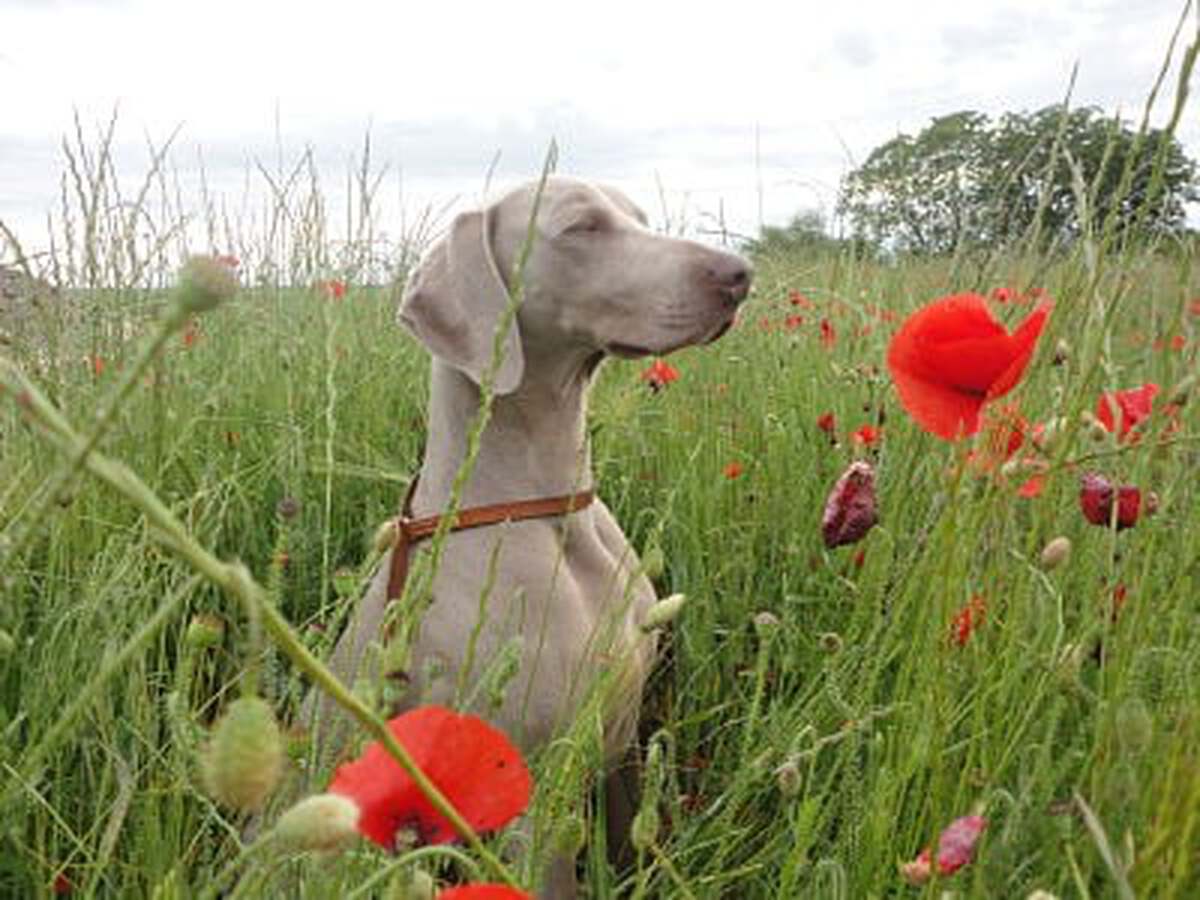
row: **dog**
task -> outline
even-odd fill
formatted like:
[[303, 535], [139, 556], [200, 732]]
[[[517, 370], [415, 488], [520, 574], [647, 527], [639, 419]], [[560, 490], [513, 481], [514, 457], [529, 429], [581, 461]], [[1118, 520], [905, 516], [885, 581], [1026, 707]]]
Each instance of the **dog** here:
[[[615, 188], [559, 175], [520, 186], [485, 207], [459, 214], [406, 280], [397, 317], [432, 355], [425, 457], [405, 512], [414, 520], [445, 512], [481, 402], [481, 386], [491, 369], [494, 404], [462, 493], [460, 509], [513, 505], [541, 498], [570, 498], [556, 513], [449, 533], [422, 618], [405, 657], [406, 703], [454, 703], [458, 686], [476, 681], [505, 652], [516, 665], [499, 707], [476, 710], [506, 732], [526, 754], [544, 746], [569, 725], [590, 689], [602, 675], [609, 685], [602, 708], [605, 761], [614, 766], [635, 741], [641, 694], [655, 656], [655, 637], [638, 626], [657, 598], [634, 550], [604, 502], [591, 498], [592, 476], [586, 421], [587, 393], [601, 362], [608, 357], [636, 359], [715, 341], [730, 328], [751, 284], [751, 266], [738, 254], [652, 231], [643, 212]], [[387, 628], [396, 560], [386, 556], [333, 650], [331, 668], [346, 684], [381, 675], [378, 648]], [[493, 365], [497, 331], [510, 305], [511, 279], [531, 235], [519, 288], [521, 301]], [[545, 897], [573, 896], [574, 864], [566, 861], [542, 888]], [[328, 699], [317, 698], [310, 713], [327, 736], [342, 716]], [[631, 815], [627, 798], [622, 809], [609, 809], [608, 821], [626, 826]], [[429, 551], [429, 541], [390, 551], [416, 557]]]

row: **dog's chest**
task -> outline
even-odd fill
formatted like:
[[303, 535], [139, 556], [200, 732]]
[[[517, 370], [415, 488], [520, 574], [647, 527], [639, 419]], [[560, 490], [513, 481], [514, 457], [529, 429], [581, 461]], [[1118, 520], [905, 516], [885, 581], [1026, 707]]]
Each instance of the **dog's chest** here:
[[[638, 627], [655, 599], [653, 587], [640, 571], [640, 562], [606, 507], [598, 501], [588, 510], [573, 514], [564, 529], [559, 522], [520, 523], [453, 536], [434, 584], [434, 599], [423, 624], [415, 655], [427, 670], [431, 661], [449, 677], [426, 685], [426, 697], [445, 701], [481, 685], [471, 706], [506, 727], [523, 746], [537, 747], [563, 731], [590, 703], [600, 703], [605, 723], [605, 745], [615, 752], [628, 741], [635, 726], [642, 688], [653, 661], [655, 641]], [[504, 685], [492, 684], [514, 658], [520, 663]], [[498, 699], [500, 708], [486, 708]]]

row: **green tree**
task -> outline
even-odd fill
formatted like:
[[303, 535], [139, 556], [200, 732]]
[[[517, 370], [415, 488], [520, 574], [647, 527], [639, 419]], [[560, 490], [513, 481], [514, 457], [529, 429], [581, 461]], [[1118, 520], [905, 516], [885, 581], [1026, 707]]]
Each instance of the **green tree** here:
[[914, 138], [903, 134], [874, 149], [863, 165], [844, 178], [838, 207], [855, 234], [899, 252], [939, 255], [964, 247], [991, 246], [1036, 234], [1041, 244], [1074, 240], [1084, 228], [1107, 229], [1120, 236], [1182, 235], [1186, 227], [1186, 205], [1199, 199], [1196, 164], [1186, 156], [1178, 142], [1159, 129], [1140, 134], [1118, 119], [1105, 117], [1094, 107], [1071, 110], [1056, 105], [1031, 113], [1007, 113], [994, 122], [981, 113], [964, 111], [937, 118]]

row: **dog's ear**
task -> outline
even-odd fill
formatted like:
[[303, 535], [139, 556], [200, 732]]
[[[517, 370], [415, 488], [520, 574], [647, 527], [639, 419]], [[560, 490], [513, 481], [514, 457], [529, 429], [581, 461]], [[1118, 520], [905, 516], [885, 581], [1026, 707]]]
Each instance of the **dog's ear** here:
[[[499, 272], [491, 246], [488, 224], [489, 211], [462, 212], [454, 220], [447, 235], [434, 245], [407, 279], [397, 317], [436, 356], [466, 374], [478, 385], [492, 360], [495, 333], [510, 299], [508, 290]], [[514, 319], [502, 344], [503, 357], [496, 374], [494, 389], [497, 394], [511, 393], [519, 384], [523, 375], [524, 361], [518, 325]]]

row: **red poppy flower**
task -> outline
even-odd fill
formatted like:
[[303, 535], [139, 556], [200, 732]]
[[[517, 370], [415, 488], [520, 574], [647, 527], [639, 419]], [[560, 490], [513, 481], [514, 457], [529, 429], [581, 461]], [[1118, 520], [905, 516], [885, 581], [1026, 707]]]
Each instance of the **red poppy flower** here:
[[677, 369], [663, 359], [656, 359], [648, 368], [642, 371], [640, 378], [656, 391], [679, 379], [680, 375]]
[[836, 344], [836, 331], [828, 319], [822, 319], [820, 323], [820, 338], [823, 346], [827, 349], [831, 349]]
[[[438, 706], [424, 706], [390, 720], [388, 727], [422, 770], [473, 828], [483, 831], [498, 829], [523, 811], [529, 802], [532, 781], [521, 755], [503, 733], [476, 716], [462, 715]], [[424, 844], [444, 843], [457, 838], [451, 824], [437, 812], [393, 757], [377, 742], [371, 742], [357, 760], [338, 767], [327, 790], [351, 799], [361, 810], [358, 828], [364, 835], [385, 848], [393, 849], [398, 829], [413, 828]]]
[[832, 439], [835, 439], [836, 431], [836, 420], [833, 412], [825, 412], [818, 416], [816, 423], [818, 428]]
[[1200, 317], [1200, 298], [1196, 298], [1191, 300], [1188, 307], [1191, 315]]
[[744, 469], [743, 465], [739, 462], [735, 460], [726, 464], [723, 469], [723, 474], [727, 479], [732, 480], [737, 478], [743, 473]]
[[[1136, 440], [1136, 436], [1130, 437], [1131, 431], [1152, 415], [1154, 398], [1160, 389], [1156, 383], [1145, 383], [1139, 388], [1123, 390], [1102, 394], [1097, 404], [1095, 416], [1110, 433], [1117, 433], [1119, 441]], [[1119, 432], [1114, 416], [1114, 405], [1120, 411]]]
[[494, 884], [471, 884], [446, 889], [437, 894], [437, 900], [532, 900], [532, 896], [524, 891], [504, 885]]
[[100, 377], [105, 370], [106, 366], [105, 360], [100, 355], [95, 355], [88, 358], [89, 363], [94, 377]]
[[[939, 836], [936, 861], [939, 873], [944, 876], [952, 875], [971, 861], [975, 846], [987, 825], [986, 819], [981, 816], [969, 815], [955, 820]], [[929, 848], [925, 848], [914, 861], [901, 866], [901, 874], [910, 884], [919, 885], [927, 881], [932, 873], [932, 855]]]
[[827, 499], [822, 520], [822, 536], [827, 548], [856, 543], [863, 538], [878, 521], [873, 467], [865, 461], [856, 461], [848, 467], [835, 484]]
[[1011, 335], [993, 317], [984, 298], [976, 294], [959, 294], [931, 303], [910, 316], [893, 338], [888, 350], [888, 366], [905, 409], [924, 430], [950, 441], [976, 432], [980, 426], [980, 411], [986, 403], [1008, 393], [1019, 383], [1030, 360], [1053, 304], [1046, 302], [1037, 307]]
[[1017, 488], [1017, 492], [1018, 496], [1028, 499], [1032, 499], [1040, 496], [1044, 491], [1046, 480], [1046, 476], [1043, 472], [1031, 476]]
[[853, 442], [857, 445], [866, 448], [873, 446], [881, 440], [883, 428], [865, 424], [853, 432], [851, 436]]
[[952, 622], [952, 638], [959, 647], [965, 646], [976, 629], [982, 625], [986, 617], [987, 606], [985, 598], [980, 595], [975, 595], [959, 611], [955, 616]]
[[789, 303], [794, 306], [804, 309], [813, 309], [815, 304], [800, 292], [795, 290], [791, 290], [788, 297]]
[[804, 321], [803, 317], [797, 314], [786, 316], [783, 323], [786, 330], [793, 331], [799, 328], [803, 325]]
[[1115, 501], [1116, 511], [1116, 529], [1121, 530], [1135, 525], [1142, 510], [1141, 491], [1136, 487], [1125, 485], [1116, 488], [1102, 475], [1095, 473], [1085, 473], [1081, 476], [1080, 499], [1081, 509], [1086, 519], [1092, 524], [1108, 528], [1112, 522]]
[[1012, 301], [1016, 296], [1016, 292], [1007, 287], [997, 287], [992, 290], [991, 294], [991, 298], [994, 302], [1003, 304]]
[[346, 282], [339, 280], [329, 280], [321, 284], [321, 289], [326, 295], [332, 299], [339, 300], [343, 299], [347, 290]]

